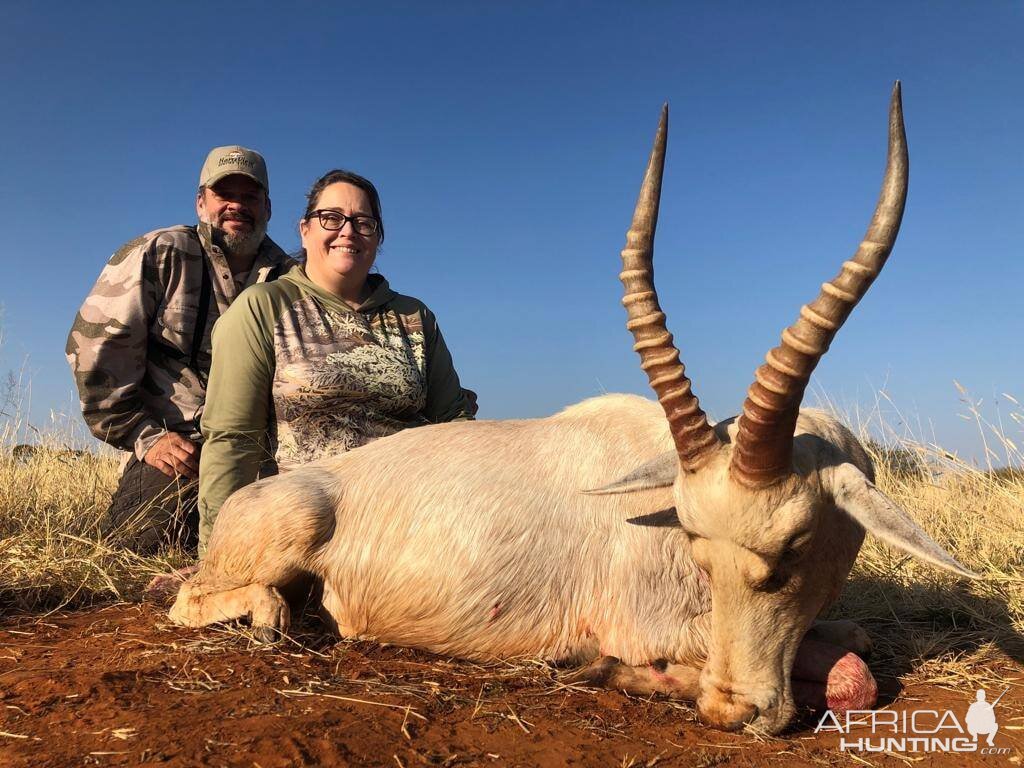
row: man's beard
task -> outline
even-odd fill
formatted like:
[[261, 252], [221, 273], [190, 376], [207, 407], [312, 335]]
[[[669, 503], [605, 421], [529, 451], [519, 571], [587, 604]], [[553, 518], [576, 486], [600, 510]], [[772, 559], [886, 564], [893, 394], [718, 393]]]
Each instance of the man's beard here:
[[254, 225], [252, 231], [244, 234], [236, 234], [221, 230], [223, 244], [222, 248], [228, 256], [242, 257], [251, 257], [257, 253], [266, 233], [266, 225]]
[[218, 217], [218, 221], [208, 222], [212, 228], [214, 241], [224, 251], [226, 256], [240, 258], [249, 258], [255, 256], [265, 236], [267, 227], [266, 222], [257, 222], [249, 218], [245, 218], [252, 228], [248, 233], [233, 233], [222, 228], [225, 217]]

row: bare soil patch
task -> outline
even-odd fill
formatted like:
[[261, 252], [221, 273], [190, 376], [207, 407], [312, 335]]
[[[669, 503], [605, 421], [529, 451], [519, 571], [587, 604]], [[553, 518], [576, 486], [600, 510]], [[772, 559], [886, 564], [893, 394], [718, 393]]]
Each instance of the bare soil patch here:
[[[1024, 669], [1008, 659], [999, 677], [1015, 683], [997, 710], [1001, 729], [994, 743], [1009, 750], [1009, 755], [861, 754], [857, 758], [839, 750], [839, 736], [813, 733], [818, 716], [806, 711], [782, 738], [722, 733], [700, 726], [691, 706], [660, 699], [636, 699], [614, 692], [564, 687], [550, 667], [532, 663], [487, 667], [403, 649], [329, 638], [307, 621], [293, 644], [258, 647], [237, 630], [186, 630], [170, 625], [163, 610], [152, 605], [122, 604], [72, 613], [7, 619], [0, 626], [0, 765], [16, 768], [83, 765], [258, 766], [262, 768], [309, 765], [384, 766], [656, 766], [870, 765], [961, 766], [1019, 765], [1024, 748]], [[969, 685], [951, 679], [948, 686], [907, 683], [882, 677], [882, 702], [896, 711], [949, 708], [962, 717], [974, 695]]]

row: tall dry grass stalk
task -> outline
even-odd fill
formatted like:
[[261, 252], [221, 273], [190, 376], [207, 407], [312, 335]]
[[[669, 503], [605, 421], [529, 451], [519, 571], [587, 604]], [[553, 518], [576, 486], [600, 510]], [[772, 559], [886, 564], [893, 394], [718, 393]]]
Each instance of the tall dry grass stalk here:
[[[983, 575], [982, 581], [966, 582], [915, 560], [868, 537], [842, 598], [831, 614], [862, 622], [877, 643], [874, 665], [884, 675], [924, 674], [934, 679], [971, 672], [981, 680], [992, 670], [990, 660], [1008, 655], [1024, 662], [1024, 474], [973, 466], [935, 445], [904, 432], [902, 416], [886, 422], [883, 392], [874, 411], [850, 420], [874, 453], [879, 484], [961, 562]], [[136, 597], [150, 576], [183, 564], [182, 554], [171, 551], [155, 558], [142, 558], [112, 549], [98, 541], [95, 522], [107, 505], [118, 474], [117, 457], [110, 451], [76, 457], [61, 450], [72, 441], [60, 434], [44, 437], [41, 449], [28, 457], [11, 457], [16, 429], [0, 432], [0, 610], [35, 611]], [[1020, 467], [1023, 458], [1017, 446], [1024, 441], [1012, 432], [1024, 424], [1024, 413], [1011, 397], [1015, 410], [1001, 421], [985, 421], [977, 404], [966, 399], [968, 414], [983, 431], [988, 458]]]

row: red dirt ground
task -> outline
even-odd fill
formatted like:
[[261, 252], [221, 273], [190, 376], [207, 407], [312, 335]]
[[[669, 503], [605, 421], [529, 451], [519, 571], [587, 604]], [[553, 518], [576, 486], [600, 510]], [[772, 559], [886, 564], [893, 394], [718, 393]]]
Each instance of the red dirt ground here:
[[[487, 668], [403, 649], [327, 638], [310, 625], [297, 638], [303, 645], [253, 646], [236, 630], [186, 630], [170, 625], [163, 610], [150, 605], [121, 604], [77, 613], [8, 619], [0, 624], [0, 766], [160, 765], [175, 766], [416, 766], [763, 766], [770, 765], [1015, 766], [1024, 754], [1024, 688], [1014, 687], [996, 710], [1001, 727], [994, 744], [1007, 752], [998, 755], [925, 753], [879, 754], [841, 752], [838, 734], [814, 734], [818, 717], [808, 712], [781, 738], [722, 733], [701, 727], [689, 705], [560, 686], [553, 671], [539, 664]], [[892, 710], [951, 709], [961, 721], [974, 691], [924, 686], [906, 687], [882, 680], [883, 704], [900, 691]], [[1008, 662], [1005, 679], [1021, 682], [1021, 670]]]

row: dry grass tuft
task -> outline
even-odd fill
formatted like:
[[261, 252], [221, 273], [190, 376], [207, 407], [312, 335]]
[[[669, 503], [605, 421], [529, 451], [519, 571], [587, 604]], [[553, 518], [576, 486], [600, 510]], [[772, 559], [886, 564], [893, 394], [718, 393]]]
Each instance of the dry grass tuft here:
[[66, 433], [47, 435], [31, 448], [16, 444], [17, 429], [0, 430], [0, 613], [45, 611], [67, 607], [75, 607], [136, 597], [151, 574], [166, 571], [170, 565], [182, 562], [180, 553], [169, 552], [159, 557], [143, 558], [105, 546], [97, 537], [96, 522], [108, 505], [119, 474], [118, 457], [109, 449], [97, 453], [76, 451], [66, 448], [75, 442]]

